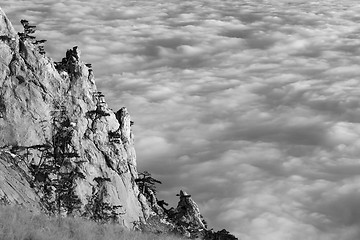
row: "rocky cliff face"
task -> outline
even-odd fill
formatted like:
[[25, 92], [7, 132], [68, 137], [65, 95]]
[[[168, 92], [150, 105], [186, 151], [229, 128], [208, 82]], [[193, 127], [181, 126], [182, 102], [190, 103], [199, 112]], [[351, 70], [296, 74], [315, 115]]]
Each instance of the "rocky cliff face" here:
[[[71, 188], [74, 193], [73, 197], [79, 205], [79, 212], [84, 212], [91, 199], [108, 204], [104, 210], [110, 211], [119, 218], [121, 223], [130, 228], [137, 221], [143, 221], [150, 212], [148, 205], [140, 195], [134, 180], [137, 178], [136, 161], [130, 115], [125, 107], [115, 113], [107, 107], [104, 95], [96, 89], [93, 74], [90, 66], [81, 61], [80, 51], [75, 47], [67, 52], [62, 62], [56, 63], [39, 51], [33, 39], [19, 37], [4, 13], [0, 10], [0, 145], [2, 149], [0, 170], [2, 178], [0, 184], [0, 199], [40, 209], [39, 199], [47, 197], [48, 205], [56, 198], [56, 193], [45, 195], [57, 184], [65, 179], [75, 182]], [[48, 206], [48, 209], [59, 207], [62, 214], [69, 210], [63, 201], [57, 206]], [[9, 173], [12, 164], [22, 171], [23, 175]], [[77, 173], [75, 177], [69, 177], [73, 171]], [[21, 181], [16, 178], [28, 178]], [[14, 185], [14, 181], [23, 183]], [[61, 174], [54, 173], [57, 169]]]
[[68, 50], [61, 62], [54, 62], [46, 55], [42, 44], [45, 40], [38, 40], [32, 35], [34, 27], [25, 20], [21, 20], [25, 30], [21, 33], [16, 33], [3, 11], [0, 8], [0, 204], [17, 204], [36, 211], [42, 211], [50, 214], [71, 215], [79, 215], [98, 222], [114, 221], [128, 228], [157, 232], [175, 232], [191, 238], [208, 239], [236, 239], [226, 231], [215, 233], [207, 229], [206, 223], [201, 215], [198, 207], [187, 193], [180, 191], [180, 201], [176, 208], [167, 209], [164, 202], [157, 199], [154, 184], [161, 182], [152, 178], [149, 173], [139, 175], [136, 168], [136, 156], [134, 148], [134, 140], [131, 128], [133, 122], [126, 108], [122, 107], [116, 112], [108, 108], [104, 95], [97, 90], [91, 64], [84, 63], [81, 59], [81, 53], [77, 47]]

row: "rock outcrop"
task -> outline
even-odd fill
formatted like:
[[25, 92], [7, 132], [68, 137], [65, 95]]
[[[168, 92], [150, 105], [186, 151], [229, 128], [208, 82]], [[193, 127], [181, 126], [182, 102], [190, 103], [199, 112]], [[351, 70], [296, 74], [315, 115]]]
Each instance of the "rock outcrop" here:
[[[167, 208], [168, 204], [162, 200], [158, 200], [154, 191], [151, 187], [145, 189], [144, 193], [150, 206], [155, 214], [149, 217], [146, 224], [140, 224], [137, 228], [145, 232], [162, 233], [172, 233], [183, 236], [187, 238], [201, 240], [237, 240], [237, 238], [224, 229], [216, 232], [212, 229], [208, 229], [207, 223], [201, 214], [198, 206], [188, 193], [182, 190], [176, 195], [179, 196], [179, 201], [177, 207]], [[154, 180], [150, 175], [146, 174], [147, 178]], [[140, 187], [143, 191], [144, 188]]]
[[190, 195], [185, 192], [181, 190], [179, 194], [178, 195], [180, 199], [180, 200], [174, 214], [175, 219], [182, 225], [185, 225], [191, 227], [189, 228], [198, 229], [203, 229], [205, 230], [207, 228], [206, 223], [202, 215], [201, 214], [197, 204], [194, 202]]
[[[81, 60], [80, 52], [77, 47], [68, 50], [62, 62], [56, 64], [49, 58], [39, 52], [33, 40], [19, 38], [4, 13], [0, 10], [0, 130], [1, 166], [0, 198], [12, 203], [39, 208], [46, 206], [48, 211], [57, 207], [59, 211], [66, 214], [65, 198], [56, 207], [54, 202], [56, 193], [49, 194], [45, 191], [53, 191], [55, 185], [69, 177], [74, 170], [77, 174], [70, 178], [73, 183], [73, 198], [79, 203], [77, 211], [82, 215], [97, 193], [97, 202], [105, 202], [107, 206], [123, 225], [130, 228], [138, 221], [144, 221], [151, 212], [146, 202], [142, 202], [135, 180], [138, 176], [136, 168], [136, 158], [129, 114], [126, 108], [121, 108], [116, 114], [108, 108], [103, 94], [97, 90], [92, 72]], [[24, 170], [16, 174], [9, 173], [11, 162], [17, 162]], [[41, 205], [39, 200], [47, 198], [48, 202]], [[98, 179], [107, 179], [100, 183]], [[21, 183], [14, 186], [14, 182]], [[53, 171], [58, 170], [59, 174]]]

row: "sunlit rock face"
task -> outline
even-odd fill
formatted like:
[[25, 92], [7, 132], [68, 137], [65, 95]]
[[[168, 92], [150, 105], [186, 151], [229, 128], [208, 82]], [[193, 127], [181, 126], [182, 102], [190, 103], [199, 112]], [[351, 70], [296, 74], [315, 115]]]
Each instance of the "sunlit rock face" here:
[[4, 12], [0, 8], [0, 18], [1, 16], [0, 23], [0, 32], [1, 36], [7, 36], [11, 38], [16, 36], [16, 32], [13, 27], [9, 20], [6, 16]]
[[[41, 208], [38, 198], [43, 197], [40, 187], [49, 176], [40, 177], [31, 173], [30, 166], [37, 169], [56, 154], [61, 155], [82, 177], [76, 178], [74, 191], [80, 202], [79, 213], [84, 212], [85, 208], [94, 192], [101, 192], [101, 201], [105, 202], [110, 206], [116, 206], [118, 221], [131, 229], [133, 222], [144, 220], [150, 212], [147, 204], [140, 195], [134, 180], [138, 177], [136, 167], [136, 157], [129, 113], [125, 108], [121, 108], [116, 114], [107, 106], [104, 95], [97, 91], [91, 66], [82, 62], [79, 49], [75, 47], [67, 51], [66, 55], [61, 62], [55, 63], [48, 57], [40, 51], [38, 46], [30, 39], [19, 38], [8, 19], [0, 8], [0, 148], [2, 148], [0, 162], [0, 171], [4, 177], [0, 178], [0, 198], [12, 203]], [[8, 163], [15, 160], [13, 164], [22, 166], [23, 171], [13, 178], [8, 173], [9, 168]], [[10, 181], [22, 181], [20, 190], [22, 194], [15, 193], [9, 186]], [[54, 146], [56, 140], [54, 136], [63, 137], [65, 143], [59, 147]], [[59, 170], [64, 171], [61, 165]]]
[[39, 197], [36, 193], [32, 188], [28, 180], [29, 180], [30, 176], [25, 172], [27, 168], [25, 164], [21, 162], [21, 160], [13, 155], [8, 151], [4, 150], [0, 152], [0, 204], [5, 204], [14, 203], [25, 206], [28, 210], [37, 211], [37, 212], [43, 208]]

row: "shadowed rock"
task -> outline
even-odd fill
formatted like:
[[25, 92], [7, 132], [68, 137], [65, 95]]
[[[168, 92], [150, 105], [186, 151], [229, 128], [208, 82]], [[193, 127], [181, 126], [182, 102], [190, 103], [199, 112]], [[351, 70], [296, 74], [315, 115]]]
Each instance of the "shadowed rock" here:
[[178, 205], [174, 212], [176, 212], [175, 217], [179, 223], [180, 222], [183, 225], [187, 226], [191, 226], [191, 228], [202, 229], [206, 229], [205, 223], [203, 217], [200, 212], [198, 205], [193, 200], [189, 194], [182, 190], [181, 189], [179, 195], [180, 199]]

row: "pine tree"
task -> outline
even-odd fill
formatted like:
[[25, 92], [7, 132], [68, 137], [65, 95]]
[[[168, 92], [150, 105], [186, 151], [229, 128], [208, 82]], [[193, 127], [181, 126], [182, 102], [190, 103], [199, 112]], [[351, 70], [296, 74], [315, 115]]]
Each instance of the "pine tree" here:
[[81, 172], [76, 164], [76, 160], [79, 156], [72, 143], [73, 132], [73, 128], [65, 107], [61, 106], [53, 112], [52, 123], [52, 139], [47, 148], [44, 148], [41, 157], [39, 165], [32, 165], [30, 169], [37, 183], [42, 191], [42, 199], [45, 204], [48, 211], [55, 214], [55, 213], [59, 214], [64, 210], [68, 215], [81, 208], [81, 201], [75, 192], [76, 184], [76, 180], [86, 177]]
[[146, 194], [147, 191], [150, 190], [155, 194], [156, 192], [156, 188], [155, 184], [158, 183], [158, 184], [162, 184], [162, 182], [156, 179], [152, 178], [150, 173], [146, 171], [139, 173], [139, 178], [135, 179], [136, 184], [137, 183], [140, 190], [143, 194]]
[[35, 34], [36, 30], [36, 26], [34, 25], [30, 25], [28, 20], [23, 19], [19, 22], [22, 24], [23, 28], [23, 32], [19, 32], [18, 34], [20, 38], [21, 41], [29, 40], [33, 40], [31, 41], [36, 47], [37, 45], [37, 50], [38, 50], [40, 54], [44, 55], [46, 53], [45, 50], [44, 46], [43, 44], [48, 40], [36, 40], [35, 41], [36, 37], [32, 35]]

